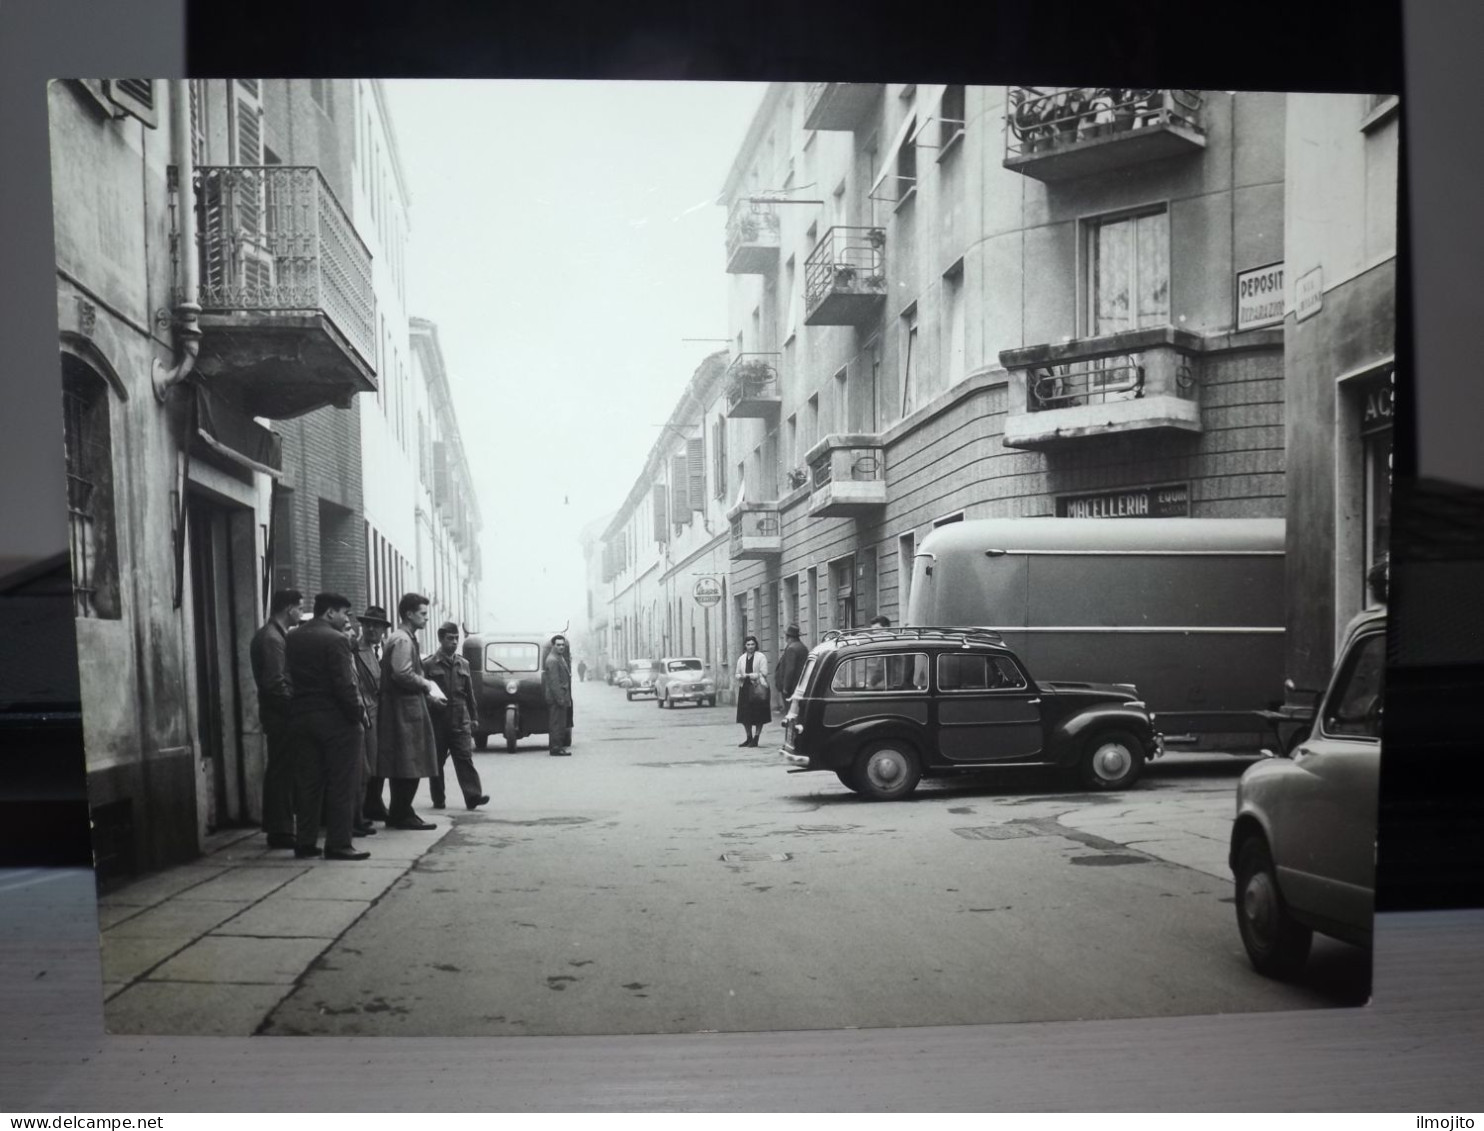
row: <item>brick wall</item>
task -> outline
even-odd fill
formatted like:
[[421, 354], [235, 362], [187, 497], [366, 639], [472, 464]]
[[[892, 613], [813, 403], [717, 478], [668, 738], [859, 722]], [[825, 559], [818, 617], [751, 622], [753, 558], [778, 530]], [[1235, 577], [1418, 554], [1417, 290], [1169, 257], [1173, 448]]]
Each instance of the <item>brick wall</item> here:
[[275, 423], [274, 428], [283, 438], [284, 487], [293, 490], [290, 507], [292, 526], [289, 554], [279, 553], [279, 584], [291, 584], [309, 596], [326, 588], [342, 593], [361, 608], [366, 602], [366, 553], [364, 544], [359, 419], [357, 411], [325, 408], [293, 420]]

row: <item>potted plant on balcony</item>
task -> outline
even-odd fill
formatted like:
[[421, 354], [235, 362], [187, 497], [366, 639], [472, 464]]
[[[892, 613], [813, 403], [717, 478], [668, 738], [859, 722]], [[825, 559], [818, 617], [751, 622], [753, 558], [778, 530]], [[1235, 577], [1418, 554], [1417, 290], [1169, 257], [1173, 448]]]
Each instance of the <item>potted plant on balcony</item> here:
[[767, 362], [757, 358], [751, 358], [738, 362], [733, 369], [733, 383], [734, 397], [744, 397], [762, 395], [775, 372]]
[[867, 233], [867, 239], [874, 248], [879, 249], [885, 246], [886, 238], [886, 234], [884, 228], [871, 228]]
[[788, 471], [787, 478], [789, 485], [791, 489], [796, 489], [803, 486], [808, 480], [809, 474], [807, 467], [796, 467]]
[[857, 274], [856, 267], [844, 264], [837, 264], [834, 269], [833, 286], [834, 290], [853, 290]]

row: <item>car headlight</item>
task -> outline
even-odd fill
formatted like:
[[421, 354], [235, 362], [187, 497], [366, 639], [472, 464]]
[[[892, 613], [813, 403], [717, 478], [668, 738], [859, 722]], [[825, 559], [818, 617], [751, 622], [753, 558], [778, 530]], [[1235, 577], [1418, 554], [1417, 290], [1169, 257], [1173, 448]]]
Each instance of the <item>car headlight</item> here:
[[505, 686], [506, 693], [513, 695], [517, 693], [519, 685], [517, 681], [508, 681]]

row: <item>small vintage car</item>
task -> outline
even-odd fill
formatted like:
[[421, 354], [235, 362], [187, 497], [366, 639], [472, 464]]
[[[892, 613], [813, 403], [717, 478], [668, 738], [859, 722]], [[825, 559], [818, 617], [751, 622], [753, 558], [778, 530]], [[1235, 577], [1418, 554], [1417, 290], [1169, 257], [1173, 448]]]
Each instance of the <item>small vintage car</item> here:
[[798, 771], [833, 771], [845, 787], [874, 800], [894, 800], [910, 795], [920, 779], [1010, 765], [1048, 765], [1062, 768], [1091, 790], [1116, 790], [1135, 784], [1147, 760], [1164, 752], [1153, 718], [1132, 684], [1037, 681], [995, 632], [976, 629], [919, 627], [830, 633], [811, 650], [783, 721], [782, 758]]
[[715, 681], [707, 670], [704, 661], [698, 657], [666, 657], [656, 662], [653, 688], [658, 708], [673, 708], [676, 703], [687, 702], [715, 707], [717, 690]]
[[620, 677], [619, 685], [625, 689], [627, 699], [631, 701], [638, 695], [652, 695], [654, 691], [654, 662], [648, 658], [637, 658], [630, 661], [627, 671]]
[[464, 640], [463, 653], [470, 666], [476, 700], [479, 708], [479, 728], [474, 736], [478, 750], [486, 749], [491, 734], [503, 736], [507, 751], [514, 752], [520, 739], [548, 733], [547, 709], [542, 679], [542, 666], [550, 650], [552, 638], [559, 633], [525, 633], [471, 634]]
[[1237, 787], [1237, 811], [1231, 834], [1229, 860], [1234, 876], [1237, 927], [1254, 969], [1273, 978], [1291, 978], [1303, 970], [1315, 931], [1363, 946], [1372, 938], [1386, 625], [1384, 608], [1360, 614], [1347, 626], [1335, 666], [1312, 725], [1283, 757], [1272, 756], [1246, 769]]

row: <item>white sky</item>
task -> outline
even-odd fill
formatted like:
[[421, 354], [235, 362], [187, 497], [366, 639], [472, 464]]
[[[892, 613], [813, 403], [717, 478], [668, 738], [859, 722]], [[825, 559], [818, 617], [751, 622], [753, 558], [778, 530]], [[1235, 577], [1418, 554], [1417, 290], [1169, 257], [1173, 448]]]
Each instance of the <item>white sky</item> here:
[[680, 339], [726, 337], [725, 211], [714, 203], [764, 89], [756, 83], [398, 81], [385, 84], [411, 203], [408, 261], [410, 313], [436, 322], [484, 526], [481, 628], [558, 628], [583, 621], [586, 584], [578, 536], [582, 526], [620, 507], [678, 397], [701, 359], [724, 344]]

